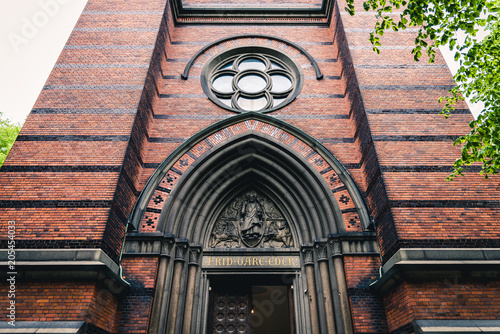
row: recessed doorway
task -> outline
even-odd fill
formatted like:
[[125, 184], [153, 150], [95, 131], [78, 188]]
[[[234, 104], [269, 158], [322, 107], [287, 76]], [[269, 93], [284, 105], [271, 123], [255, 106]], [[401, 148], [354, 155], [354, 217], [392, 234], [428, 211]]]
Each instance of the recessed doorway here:
[[295, 334], [294, 324], [293, 285], [285, 283], [277, 277], [270, 276], [262, 277], [231, 275], [231, 278], [219, 278], [211, 279], [210, 292], [208, 333], [213, 334], [231, 333], [240, 334]]

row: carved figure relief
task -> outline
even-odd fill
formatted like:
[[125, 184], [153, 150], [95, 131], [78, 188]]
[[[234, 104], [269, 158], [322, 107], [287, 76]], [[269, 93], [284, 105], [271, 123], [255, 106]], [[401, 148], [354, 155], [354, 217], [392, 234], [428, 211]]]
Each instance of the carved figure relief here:
[[209, 244], [210, 247], [226, 248], [253, 247], [259, 246], [268, 248], [289, 247], [294, 246], [290, 227], [272, 201], [265, 196], [253, 190], [251, 190], [233, 199], [222, 212], [215, 225], [212, 231]]
[[261, 205], [257, 199], [257, 195], [254, 191], [250, 191], [247, 195], [241, 206], [239, 223], [241, 240], [249, 247], [254, 247], [261, 241], [263, 234], [263, 230], [265, 223], [264, 211]]
[[224, 221], [222, 220], [217, 222], [211, 235], [210, 247], [216, 247], [220, 244], [227, 248], [240, 247], [241, 243], [240, 237], [238, 232], [234, 225], [232, 221]]
[[286, 221], [271, 221], [266, 230], [264, 235], [264, 239], [263, 243], [265, 247], [293, 247], [293, 242], [291, 232], [288, 225]]

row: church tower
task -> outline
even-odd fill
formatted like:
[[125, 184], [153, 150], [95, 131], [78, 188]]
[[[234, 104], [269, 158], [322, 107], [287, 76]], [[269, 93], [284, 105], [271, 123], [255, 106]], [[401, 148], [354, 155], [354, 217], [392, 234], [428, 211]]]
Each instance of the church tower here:
[[165, 334], [259, 333], [288, 334], [500, 332], [500, 212], [499, 177], [484, 180], [473, 166], [453, 182], [445, 181], [460, 150], [451, 146], [455, 138], [467, 132], [472, 116], [465, 103], [460, 104], [448, 120], [439, 114], [442, 107], [437, 101], [455, 84], [441, 54], [434, 63], [412, 61], [413, 29], [385, 34], [380, 56], [374, 53], [367, 37], [375, 23], [374, 13], [364, 12], [359, 1], [356, 16], [347, 14], [343, 0], [300, 0], [285, 2], [266, 0], [89, 0], [0, 173], [1, 244], [4, 273], [1, 333], [158, 333]]

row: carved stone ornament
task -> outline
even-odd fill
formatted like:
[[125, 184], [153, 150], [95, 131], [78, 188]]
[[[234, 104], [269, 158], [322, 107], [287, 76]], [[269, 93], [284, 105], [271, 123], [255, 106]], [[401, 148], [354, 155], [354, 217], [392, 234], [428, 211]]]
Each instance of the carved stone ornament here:
[[332, 240], [329, 242], [333, 245], [332, 248], [333, 256], [341, 256], [342, 254], [342, 249], [341, 242], [338, 240]]
[[184, 260], [185, 255], [187, 248], [187, 246], [185, 245], [177, 245], [175, 249], [175, 260]]
[[201, 251], [200, 249], [190, 249], [189, 252], [189, 263], [192, 264], [198, 264]]
[[303, 254], [304, 262], [306, 264], [313, 264], [314, 262], [314, 258], [313, 249], [311, 248], [306, 248], [302, 250]]
[[233, 199], [222, 212], [215, 224], [210, 237], [209, 247], [218, 248], [262, 247], [271, 248], [284, 247], [288, 248], [294, 245], [290, 228], [288, 224], [274, 204], [266, 196], [259, 194], [255, 191], [251, 190]]
[[328, 244], [324, 243], [326, 244], [317, 244], [316, 247], [318, 258], [319, 261], [326, 260], [328, 260]]

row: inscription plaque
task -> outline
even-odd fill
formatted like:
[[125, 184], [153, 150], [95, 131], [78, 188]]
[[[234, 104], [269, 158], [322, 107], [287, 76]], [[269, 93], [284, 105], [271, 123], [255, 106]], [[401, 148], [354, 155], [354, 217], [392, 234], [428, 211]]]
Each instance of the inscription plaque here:
[[292, 268], [290, 269], [300, 268], [300, 260], [299, 256], [290, 256], [276, 255], [278, 256], [266, 255], [259, 256], [253, 255], [235, 255], [233, 256], [203, 256], [202, 267], [204, 269], [241, 268], [239, 269], [258, 268], [274, 268], [272, 269], [281, 268]]

